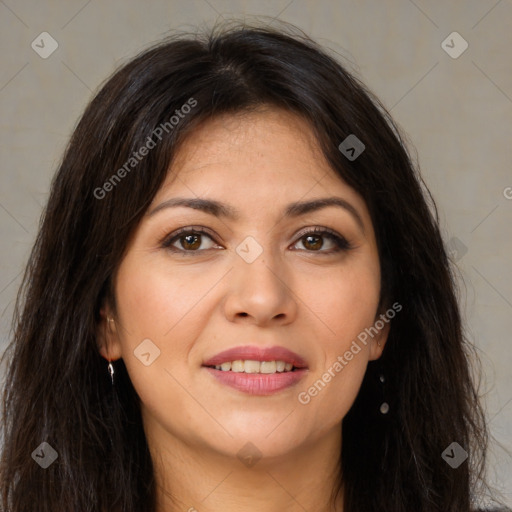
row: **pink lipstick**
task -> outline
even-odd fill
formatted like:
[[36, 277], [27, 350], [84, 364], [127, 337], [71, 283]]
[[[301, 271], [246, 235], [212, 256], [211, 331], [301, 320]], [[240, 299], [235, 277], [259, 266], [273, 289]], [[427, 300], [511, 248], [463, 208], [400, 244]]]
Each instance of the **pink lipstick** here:
[[206, 360], [203, 365], [210, 374], [221, 383], [243, 392], [254, 395], [269, 395], [285, 389], [295, 384], [305, 376], [308, 370], [305, 360], [297, 354], [283, 347], [278, 346], [267, 348], [252, 346], [243, 346], [226, 350]]

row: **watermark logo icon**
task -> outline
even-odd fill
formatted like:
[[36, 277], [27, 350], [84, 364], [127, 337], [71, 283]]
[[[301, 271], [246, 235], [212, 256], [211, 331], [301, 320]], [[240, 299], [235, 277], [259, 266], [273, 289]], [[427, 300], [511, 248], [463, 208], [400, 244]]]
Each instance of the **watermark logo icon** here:
[[456, 469], [468, 458], [468, 454], [461, 445], [456, 442], [452, 442], [442, 453], [441, 456], [452, 468]]
[[469, 45], [468, 42], [457, 32], [455, 31], [450, 34], [447, 37], [441, 44], [442, 49], [453, 59], [459, 58], [467, 49]]
[[449, 241], [447, 245], [448, 253], [450, 258], [455, 262], [459, 261], [468, 251], [467, 247], [461, 240], [456, 237], [452, 237]]
[[57, 41], [47, 32], [42, 32], [32, 41], [31, 46], [32, 48], [41, 58], [46, 59], [52, 55], [57, 49], [59, 45]]
[[357, 159], [365, 149], [364, 143], [354, 134], [350, 134], [342, 141], [338, 147], [340, 151], [349, 161], [353, 161]]
[[150, 365], [159, 357], [161, 352], [159, 348], [149, 339], [145, 339], [136, 347], [134, 351], [134, 355], [146, 366]]
[[247, 263], [251, 263], [255, 261], [262, 253], [263, 249], [259, 243], [251, 236], [247, 236], [236, 248], [236, 252], [244, 259]]
[[33, 451], [31, 455], [33, 459], [41, 468], [46, 469], [58, 458], [58, 454], [54, 448], [47, 442], [43, 442]]
[[254, 466], [262, 457], [262, 453], [253, 443], [247, 442], [237, 453], [237, 457], [243, 464], [249, 468]]

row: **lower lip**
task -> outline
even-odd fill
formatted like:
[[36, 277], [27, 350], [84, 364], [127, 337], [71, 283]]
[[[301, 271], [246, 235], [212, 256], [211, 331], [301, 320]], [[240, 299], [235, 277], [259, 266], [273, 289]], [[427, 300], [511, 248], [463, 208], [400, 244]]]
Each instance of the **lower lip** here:
[[237, 372], [217, 370], [209, 367], [205, 367], [208, 372], [220, 382], [233, 388], [251, 395], [270, 395], [276, 393], [294, 385], [305, 376], [307, 369], [298, 369], [293, 371], [269, 374], [253, 374], [242, 372]]

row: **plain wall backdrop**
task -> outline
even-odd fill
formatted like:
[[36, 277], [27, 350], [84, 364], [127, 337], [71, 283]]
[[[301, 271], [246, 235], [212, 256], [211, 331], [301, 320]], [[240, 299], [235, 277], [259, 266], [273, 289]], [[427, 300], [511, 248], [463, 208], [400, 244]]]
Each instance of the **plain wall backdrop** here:
[[115, 0], [30, 1], [0, 0], [0, 122], [0, 233], [0, 349], [6, 348], [14, 303], [22, 272], [37, 232], [40, 215], [48, 197], [49, 185], [73, 128], [91, 96], [116, 67], [158, 39], [176, 29], [190, 31], [227, 19], [245, 19], [250, 23], [257, 15], [292, 22], [327, 48], [362, 79], [391, 112], [416, 149], [422, 174], [438, 205], [442, 232], [460, 271], [461, 302], [468, 336], [480, 349], [484, 373], [482, 384], [492, 435], [489, 469], [490, 482], [512, 506], [512, 344], [512, 273], [510, 269], [512, 249], [512, 4], [510, 0], [433, 1], [421, 0], [362, 1], [304, 0], [209, 0], [169, 1]]

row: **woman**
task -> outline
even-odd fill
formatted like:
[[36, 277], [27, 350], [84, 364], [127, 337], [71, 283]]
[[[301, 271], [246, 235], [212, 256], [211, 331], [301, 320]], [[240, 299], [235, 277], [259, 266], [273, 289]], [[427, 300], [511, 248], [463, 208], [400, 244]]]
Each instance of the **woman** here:
[[4, 398], [4, 445], [1, 472], [3, 509], [14, 512], [31, 510], [118, 511], [374, 511], [467, 511], [474, 508], [482, 480], [488, 431], [470, 371], [471, 347], [463, 337], [453, 275], [439, 231], [435, 206], [410, 160], [397, 129], [380, 103], [349, 73], [310, 40], [289, 30], [241, 27], [214, 31], [208, 37], [173, 37], [140, 54], [113, 75], [90, 103], [74, 132], [56, 176], [19, 297]]

